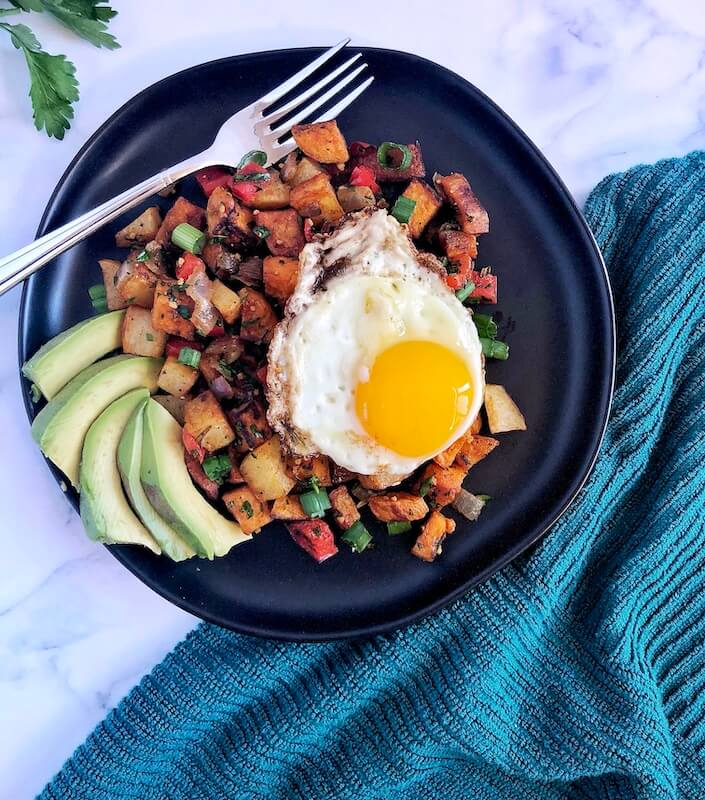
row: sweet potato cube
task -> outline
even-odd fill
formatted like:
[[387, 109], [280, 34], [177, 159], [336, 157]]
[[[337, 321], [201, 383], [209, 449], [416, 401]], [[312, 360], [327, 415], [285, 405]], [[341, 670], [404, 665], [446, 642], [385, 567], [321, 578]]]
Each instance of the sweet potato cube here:
[[321, 173], [292, 188], [290, 196], [290, 203], [302, 216], [311, 218], [314, 224], [318, 225], [324, 222], [336, 222], [343, 216], [344, 212], [339, 202], [330, 180], [326, 174]]
[[126, 308], [128, 304], [117, 289], [118, 275], [121, 265], [120, 261], [112, 259], [102, 259], [98, 262], [102, 272], [106, 295], [107, 306], [110, 311]]
[[413, 200], [416, 204], [413, 210], [408, 223], [409, 231], [413, 238], [418, 238], [422, 233], [427, 225], [441, 207], [442, 202], [437, 193], [426, 183], [417, 179], [413, 179], [403, 193], [403, 196]]
[[256, 211], [255, 216], [255, 224], [266, 228], [270, 232], [265, 241], [271, 254], [276, 256], [297, 257], [305, 244], [302, 219], [294, 208], [282, 210], [268, 211]]
[[122, 328], [122, 346], [123, 352], [140, 356], [145, 356], [158, 358], [163, 355], [167, 338], [166, 332], [156, 330], [153, 326], [151, 310], [132, 305], [126, 310]]
[[330, 461], [327, 456], [322, 455], [310, 456], [295, 456], [291, 455], [287, 457], [287, 472], [298, 482], [303, 483], [315, 477], [320, 485], [326, 487], [331, 485]]
[[455, 522], [445, 517], [438, 511], [432, 511], [424, 525], [411, 551], [413, 555], [427, 562], [432, 562], [442, 551], [442, 544], [446, 536], [455, 531]]
[[224, 493], [222, 498], [228, 510], [236, 520], [245, 534], [257, 533], [272, 520], [269, 511], [268, 504], [259, 500], [247, 485], [234, 488]]
[[269, 210], [285, 208], [289, 205], [290, 189], [288, 185], [282, 181], [280, 174], [276, 169], [270, 168], [268, 171], [270, 175], [270, 179], [260, 184], [261, 188], [253, 198], [250, 204], [253, 208], [264, 210]]
[[354, 523], [360, 519], [360, 515], [355, 503], [346, 486], [339, 486], [331, 491], [329, 497], [331, 504], [335, 521], [338, 526], [341, 530], [348, 530]]
[[464, 437], [461, 437], [454, 442], [447, 448], [433, 458], [433, 461], [440, 466], [444, 468], [451, 466], [454, 462], [464, 443]]
[[472, 190], [465, 176], [459, 173], [452, 173], [447, 176], [435, 174], [434, 182], [440, 189], [445, 198], [453, 205], [458, 222], [465, 233], [471, 235], [477, 235], [489, 232], [489, 218], [488, 214]]
[[367, 475], [357, 474], [358, 481], [363, 488], [372, 491], [380, 491], [389, 487], [397, 484], [407, 476], [405, 475]]
[[460, 467], [466, 471], [483, 459], [496, 447], [499, 445], [499, 441], [491, 437], [470, 434], [462, 439], [462, 445], [455, 460], [456, 466]]
[[[253, 212], [237, 201], [227, 188], [220, 186], [213, 191], [208, 200], [206, 211], [207, 229], [210, 236], [224, 236], [227, 243], [233, 246], [252, 245], [256, 243], [256, 238], [252, 230]], [[212, 255], [209, 251], [209, 261]]]
[[347, 146], [344, 138], [335, 120], [331, 120], [309, 124], [293, 125], [292, 134], [297, 145], [305, 155], [321, 163], [328, 164], [337, 164], [346, 162], [349, 157]]
[[[197, 381], [199, 375], [198, 370], [180, 362], [174, 357], [170, 357], [165, 360], [158, 378], [158, 386], [164, 391], [177, 398], [182, 398], [186, 396]], [[185, 408], [182, 408], [181, 412], [183, 416]], [[179, 422], [183, 423], [183, 417]]]
[[305, 520], [309, 518], [303, 510], [301, 503], [298, 497], [293, 495], [289, 495], [276, 499], [273, 503], [271, 511], [271, 515], [273, 519], [288, 520]]
[[478, 434], [482, 427], [482, 418], [480, 413], [478, 413], [471, 425], [469, 430], [470, 434]]
[[214, 279], [213, 284], [211, 298], [212, 303], [221, 315], [226, 323], [232, 324], [236, 321], [240, 314], [242, 301], [237, 293], [228, 287], [218, 279]]
[[119, 247], [130, 247], [136, 244], [145, 244], [155, 239], [162, 223], [161, 214], [159, 207], [153, 206], [145, 210], [134, 220], [115, 234], [115, 244]]
[[155, 287], [154, 302], [152, 309], [152, 325], [156, 330], [190, 340], [195, 340], [195, 328], [189, 317], [193, 311], [194, 302], [178, 284], [174, 279], [164, 278], [158, 280]]
[[229, 421], [215, 396], [210, 390], [206, 390], [187, 402], [184, 408], [185, 428], [207, 452], [212, 452], [224, 448], [234, 441], [235, 435]]
[[250, 288], [245, 288], [240, 291], [239, 295], [242, 302], [241, 311], [241, 328], [240, 337], [248, 341], [269, 343], [274, 327], [277, 323], [278, 319], [270, 304], [262, 294]]
[[446, 468], [440, 466], [434, 462], [430, 462], [424, 469], [415, 486], [417, 492], [422, 485], [428, 481], [430, 485], [425, 497], [429, 507], [442, 507], [452, 502], [458, 494], [466, 474], [465, 470], [454, 465]]
[[424, 518], [429, 510], [425, 500], [417, 495], [400, 491], [369, 497], [369, 506], [371, 511], [377, 519], [384, 522], [397, 521], [414, 521]]
[[284, 303], [293, 292], [298, 279], [299, 267], [299, 261], [295, 258], [287, 258], [275, 256], [268, 256], [263, 259], [263, 276], [265, 293]]
[[205, 213], [204, 209], [192, 203], [182, 196], [179, 196], [172, 207], [167, 213], [155, 237], [156, 241], [163, 245], [170, 245], [172, 232], [180, 223], [188, 223], [199, 229], [204, 228], [205, 218]]

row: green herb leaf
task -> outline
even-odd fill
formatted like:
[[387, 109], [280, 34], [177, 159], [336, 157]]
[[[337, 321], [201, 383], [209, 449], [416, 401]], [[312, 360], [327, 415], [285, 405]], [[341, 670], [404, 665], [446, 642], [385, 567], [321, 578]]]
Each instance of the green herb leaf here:
[[253, 227], [253, 232], [258, 238], [263, 240], [267, 238], [271, 233], [271, 232], [267, 227], [260, 225]]
[[[79, 36], [97, 47], [104, 47], [108, 49], [116, 49], [120, 47], [115, 37], [107, 31], [107, 22], [118, 13], [109, 6], [104, 6], [105, 0], [40, 0], [29, 0], [33, 10], [42, 10], [48, 12], [68, 28]], [[28, 0], [21, 0], [26, 4]]]
[[138, 262], [143, 263], [150, 260], [150, 255], [146, 249], [144, 249], [136, 256], [135, 261]]
[[249, 501], [245, 500], [241, 505], [241, 509], [247, 516], [250, 520], [254, 514], [254, 509]]

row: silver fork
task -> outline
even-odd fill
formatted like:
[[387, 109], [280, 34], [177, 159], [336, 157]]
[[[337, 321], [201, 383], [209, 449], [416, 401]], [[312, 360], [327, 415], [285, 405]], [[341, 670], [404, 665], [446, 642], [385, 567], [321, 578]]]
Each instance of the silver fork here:
[[[233, 115], [221, 126], [209, 148], [149, 178], [10, 255], [0, 259], [0, 295], [32, 274], [49, 261], [130, 208], [189, 174], [209, 166], [222, 165], [235, 166], [246, 152], [255, 149], [265, 151], [269, 163], [275, 163], [295, 148], [295, 142], [289, 137], [292, 126], [308, 118], [319, 108], [335, 97], [368, 67], [365, 62], [351, 69], [362, 55], [357, 54], [338, 67], [328, 72], [314, 84], [268, 115], [265, 110], [299, 85], [347, 45], [350, 40], [346, 39], [332, 47], [268, 93]], [[372, 75], [346, 94], [333, 106], [315, 120], [333, 119], [362, 94], [374, 80]], [[329, 88], [309, 103], [302, 104], [330, 84]], [[277, 122], [290, 113], [290, 118], [278, 126]]]

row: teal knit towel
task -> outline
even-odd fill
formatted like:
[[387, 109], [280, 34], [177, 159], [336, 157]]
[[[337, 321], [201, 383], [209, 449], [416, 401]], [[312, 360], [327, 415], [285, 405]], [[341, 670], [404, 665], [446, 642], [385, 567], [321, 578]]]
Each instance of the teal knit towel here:
[[536, 548], [443, 612], [395, 634], [362, 642], [307, 645], [256, 640], [202, 624], [107, 717], [42, 794], [43, 800], [157, 800], [293, 800], [400, 800], [501, 800], [705, 798], [705, 152], [606, 178], [587, 200], [586, 215], [608, 264], [616, 299], [619, 361], [613, 413], [597, 466], [576, 503]]

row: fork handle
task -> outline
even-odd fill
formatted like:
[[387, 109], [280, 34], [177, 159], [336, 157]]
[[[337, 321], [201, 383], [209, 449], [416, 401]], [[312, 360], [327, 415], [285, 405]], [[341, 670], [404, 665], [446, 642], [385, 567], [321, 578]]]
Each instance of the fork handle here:
[[74, 245], [113, 219], [152, 195], [166, 188], [176, 181], [195, 171], [217, 163], [209, 155], [209, 151], [205, 151], [151, 177], [38, 239], [10, 255], [0, 259], [0, 295], [12, 288], [38, 270], [49, 261]]

